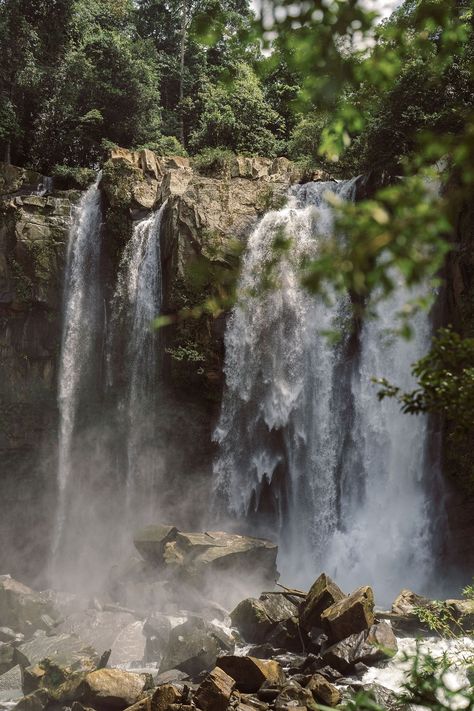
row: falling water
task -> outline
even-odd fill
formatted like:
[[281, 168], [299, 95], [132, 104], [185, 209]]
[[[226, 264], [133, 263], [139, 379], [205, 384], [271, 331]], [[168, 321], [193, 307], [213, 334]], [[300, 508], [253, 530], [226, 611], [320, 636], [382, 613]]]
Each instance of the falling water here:
[[91, 363], [96, 347], [100, 321], [100, 281], [99, 277], [100, 263], [101, 199], [99, 187], [100, 173], [96, 181], [84, 194], [74, 212], [68, 243], [64, 290], [63, 321], [58, 390], [59, 423], [58, 470], [57, 476], [58, 488], [58, 503], [53, 536], [52, 557], [53, 574], [68, 511], [68, 493], [72, 472], [73, 437], [81, 398], [90, 377]]
[[[430, 334], [428, 315], [418, 315], [412, 343], [387, 337], [386, 330], [394, 325], [395, 314], [409, 296], [401, 287], [392, 299], [379, 307], [379, 319], [364, 324], [357, 349], [344, 324], [350, 316], [349, 302], [344, 296], [325, 300], [311, 296], [300, 287], [301, 259], [316, 255], [325, 238], [331, 234], [333, 212], [324, 197], [328, 190], [350, 198], [354, 181], [338, 183], [318, 183], [296, 188], [286, 208], [266, 215], [250, 237], [242, 268], [239, 303], [231, 314], [226, 333], [226, 384], [220, 418], [214, 436], [220, 448], [214, 467], [215, 506], [221, 517], [250, 521], [255, 532], [279, 538], [282, 570], [292, 582], [307, 586], [323, 568], [347, 588], [372, 581], [380, 598], [387, 600], [403, 585], [423, 586], [428, 568], [429, 544], [428, 505], [423, 483], [426, 423], [422, 417], [410, 418], [402, 414], [393, 402], [378, 402], [371, 376], [386, 376], [403, 387], [410, 387], [410, 364], [426, 352]], [[261, 274], [273, 260], [275, 239], [282, 231], [291, 241], [291, 247], [278, 264], [275, 277], [279, 288], [262, 293]], [[325, 333], [336, 328], [346, 334], [336, 346]]]
[[147, 444], [152, 442], [154, 434], [154, 414], [156, 401], [157, 357], [157, 336], [152, 327], [153, 320], [160, 312], [162, 296], [160, 246], [159, 239], [162, 215], [165, 207], [164, 203], [159, 210], [135, 225], [132, 237], [125, 248], [120, 264], [116, 290], [112, 302], [111, 327], [108, 348], [108, 371], [109, 385], [113, 382], [117, 338], [122, 334], [122, 341], [124, 354], [123, 367], [124, 394], [119, 404], [126, 432], [126, 504], [129, 515], [133, 515], [149, 501], [155, 483], [154, 470], [155, 462]]

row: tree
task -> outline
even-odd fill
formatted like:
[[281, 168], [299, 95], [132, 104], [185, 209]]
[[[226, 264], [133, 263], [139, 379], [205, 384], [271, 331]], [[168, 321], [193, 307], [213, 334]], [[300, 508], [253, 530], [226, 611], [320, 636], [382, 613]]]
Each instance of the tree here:
[[284, 124], [283, 120], [265, 99], [261, 85], [256, 75], [248, 65], [240, 64], [233, 82], [216, 84], [206, 83], [201, 94], [203, 109], [197, 126], [190, 138], [190, 145], [196, 151], [206, 147], [227, 148], [237, 152], [271, 156], [277, 155], [279, 148], [278, 138], [283, 136]]

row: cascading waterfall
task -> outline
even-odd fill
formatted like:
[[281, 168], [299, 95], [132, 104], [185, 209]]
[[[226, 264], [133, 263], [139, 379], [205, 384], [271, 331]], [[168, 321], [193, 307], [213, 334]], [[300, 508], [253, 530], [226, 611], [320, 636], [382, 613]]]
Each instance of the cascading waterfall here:
[[149, 501], [155, 484], [154, 469], [156, 463], [146, 444], [153, 439], [156, 398], [157, 360], [157, 336], [152, 327], [153, 320], [160, 312], [162, 296], [160, 246], [159, 239], [162, 215], [165, 207], [165, 202], [159, 210], [135, 225], [132, 237], [125, 248], [120, 264], [116, 290], [112, 302], [112, 313], [107, 356], [109, 386], [114, 382], [114, 363], [117, 341], [121, 333], [124, 353], [123, 370], [124, 394], [119, 403], [126, 432], [126, 507], [129, 515], [134, 515]]
[[64, 290], [62, 338], [59, 371], [58, 395], [59, 419], [58, 468], [57, 472], [58, 498], [53, 536], [52, 555], [53, 576], [64, 527], [68, 512], [68, 492], [72, 471], [73, 439], [81, 398], [90, 378], [90, 372], [101, 324], [100, 318], [101, 302], [100, 288], [101, 220], [101, 198], [99, 185], [101, 174], [84, 194], [74, 212], [68, 243]]
[[[396, 313], [410, 296], [401, 287], [391, 300], [379, 306], [379, 318], [363, 325], [357, 349], [348, 331], [335, 346], [324, 333], [336, 328], [344, 330], [344, 320], [351, 318], [348, 298], [340, 297], [325, 300], [308, 295], [300, 286], [300, 260], [316, 255], [323, 240], [331, 234], [333, 213], [324, 197], [328, 190], [350, 199], [354, 182], [315, 183], [295, 188], [287, 208], [267, 214], [251, 235], [242, 268], [239, 303], [231, 314], [226, 333], [226, 384], [220, 417], [214, 437], [220, 448], [214, 466], [214, 502], [218, 517], [251, 521], [255, 532], [279, 538], [282, 570], [295, 584], [308, 585], [323, 568], [348, 589], [373, 580], [379, 599], [387, 601], [404, 583], [422, 588], [427, 576], [429, 549], [429, 523], [428, 500], [423, 481], [427, 421], [402, 415], [394, 402], [378, 402], [372, 376], [387, 376], [402, 387], [410, 387], [410, 364], [426, 352], [430, 335], [429, 315], [418, 314], [413, 342], [387, 338], [385, 330], [393, 326]], [[261, 293], [261, 274], [273, 259], [275, 238], [283, 231], [292, 244], [277, 266], [277, 289]]]

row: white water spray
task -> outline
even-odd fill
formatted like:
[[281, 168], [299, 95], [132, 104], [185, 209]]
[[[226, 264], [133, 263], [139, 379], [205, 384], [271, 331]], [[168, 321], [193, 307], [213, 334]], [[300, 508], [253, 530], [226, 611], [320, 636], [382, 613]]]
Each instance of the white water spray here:
[[[379, 319], [363, 325], [357, 354], [352, 352], [348, 334], [334, 346], [323, 332], [342, 326], [350, 314], [347, 297], [332, 298], [331, 304], [310, 295], [300, 287], [301, 258], [316, 255], [323, 240], [331, 234], [333, 212], [324, 197], [328, 190], [350, 198], [353, 181], [342, 183], [319, 183], [295, 188], [289, 206], [266, 215], [251, 236], [243, 262], [240, 286], [240, 299], [229, 320], [226, 336], [226, 385], [220, 418], [214, 436], [220, 448], [214, 467], [215, 504], [221, 516], [250, 521], [255, 532], [279, 539], [281, 555], [280, 566], [293, 585], [308, 586], [323, 568], [349, 590], [362, 583], [373, 582], [380, 601], [387, 601], [407, 584], [423, 590], [428, 572], [430, 552], [428, 499], [423, 483], [426, 423], [423, 417], [411, 418], [400, 413], [396, 403], [378, 402], [371, 376], [386, 376], [403, 387], [410, 387], [410, 365], [427, 351], [430, 335], [429, 316], [423, 312], [416, 317], [414, 341], [388, 340], [384, 329], [394, 327], [396, 313], [410, 296], [402, 289], [379, 308]], [[274, 240], [282, 232], [293, 244], [277, 265], [278, 288], [262, 294], [261, 273], [274, 257]]]

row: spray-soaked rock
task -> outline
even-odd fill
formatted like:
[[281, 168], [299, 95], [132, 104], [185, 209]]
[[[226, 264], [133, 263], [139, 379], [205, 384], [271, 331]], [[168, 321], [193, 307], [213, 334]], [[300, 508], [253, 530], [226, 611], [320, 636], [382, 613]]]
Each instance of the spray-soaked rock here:
[[47, 659], [61, 666], [68, 667], [76, 671], [89, 671], [97, 667], [101, 660], [103, 649], [100, 653], [77, 636], [72, 634], [62, 634], [50, 636], [40, 633], [30, 640], [17, 647], [15, 658], [17, 663], [24, 668], [39, 664], [42, 660]]
[[280, 686], [285, 683], [285, 675], [279, 663], [273, 660], [265, 660], [252, 657], [231, 656], [227, 655], [219, 658], [216, 664], [235, 680], [237, 689], [245, 693], [254, 693], [258, 691], [265, 681], [271, 685]]
[[0, 708], [2, 703], [7, 701], [10, 702], [20, 698], [23, 696], [22, 685], [22, 672], [20, 666], [18, 665], [12, 668], [8, 671], [0, 675]]
[[321, 622], [324, 629], [328, 636], [330, 642], [336, 642], [342, 640], [351, 635], [362, 631], [369, 628], [374, 622], [374, 598], [372, 589], [367, 585], [358, 589], [347, 597], [333, 604], [322, 612], [321, 617]]
[[25, 634], [29, 634], [39, 629], [48, 630], [51, 626], [51, 621], [59, 619], [59, 613], [46, 595], [34, 591], [30, 588], [15, 580], [8, 575], [1, 575], [0, 580], [0, 619], [3, 625]]
[[134, 544], [136, 548], [146, 561], [155, 565], [160, 565], [164, 563], [164, 555], [166, 544], [170, 542], [175, 541], [178, 530], [176, 527], [167, 525], [154, 525], [146, 527], [135, 533], [134, 538]]
[[322, 573], [315, 582], [300, 607], [300, 613], [299, 615], [301, 627], [308, 632], [315, 627], [321, 627], [321, 615], [326, 609], [335, 603], [344, 599], [345, 595], [331, 578], [324, 573]]
[[311, 691], [303, 687], [294, 680], [286, 682], [274, 702], [274, 707], [276, 711], [285, 711], [296, 706], [305, 708], [312, 711], [317, 711], [318, 708]]
[[135, 704], [146, 687], [147, 680], [145, 675], [137, 674], [118, 669], [100, 669], [86, 675], [82, 683], [80, 696], [83, 704], [89, 705], [98, 710], [107, 709], [114, 711], [119, 711]]
[[171, 684], [163, 684], [158, 687], [150, 698], [150, 711], [167, 711], [167, 710], [171, 704], [179, 703], [181, 699], [182, 695], [181, 691]]
[[373, 665], [391, 657], [397, 652], [398, 647], [396, 638], [389, 624], [383, 622], [372, 625], [370, 629], [350, 636], [329, 647], [323, 654], [323, 659], [325, 663], [337, 669], [343, 673], [350, 673], [358, 663]]
[[341, 692], [323, 676], [320, 674], [314, 674], [306, 686], [307, 689], [311, 691], [315, 700], [328, 706], [337, 706], [341, 700]]
[[218, 627], [200, 618], [192, 618], [186, 622], [173, 628], [170, 633], [168, 648], [160, 665], [160, 673], [173, 669], [178, 669], [193, 677], [203, 671], [209, 671], [215, 666], [218, 654], [229, 650], [229, 645], [233, 646], [232, 642], [226, 634]]
[[12, 644], [2, 643], [0, 646], [0, 674], [4, 674], [14, 667], [17, 663], [16, 659], [15, 648]]
[[220, 668], [216, 667], [199, 686], [195, 694], [194, 699], [195, 704], [203, 711], [224, 711], [227, 709], [231, 696], [236, 684], [235, 680]]
[[[299, 611], [294, 601], [283, 593], [271, 594], [262, 594], [258, 600], [254, 598], [248, 598], [239, 603], [231, 613], [232, 625], [238, 629], [246, 641], [259, 644], [265, 641], [272, 633], [277, 625], [296, 616]], [[285, 647], [284, 643], [277, 646]]]

